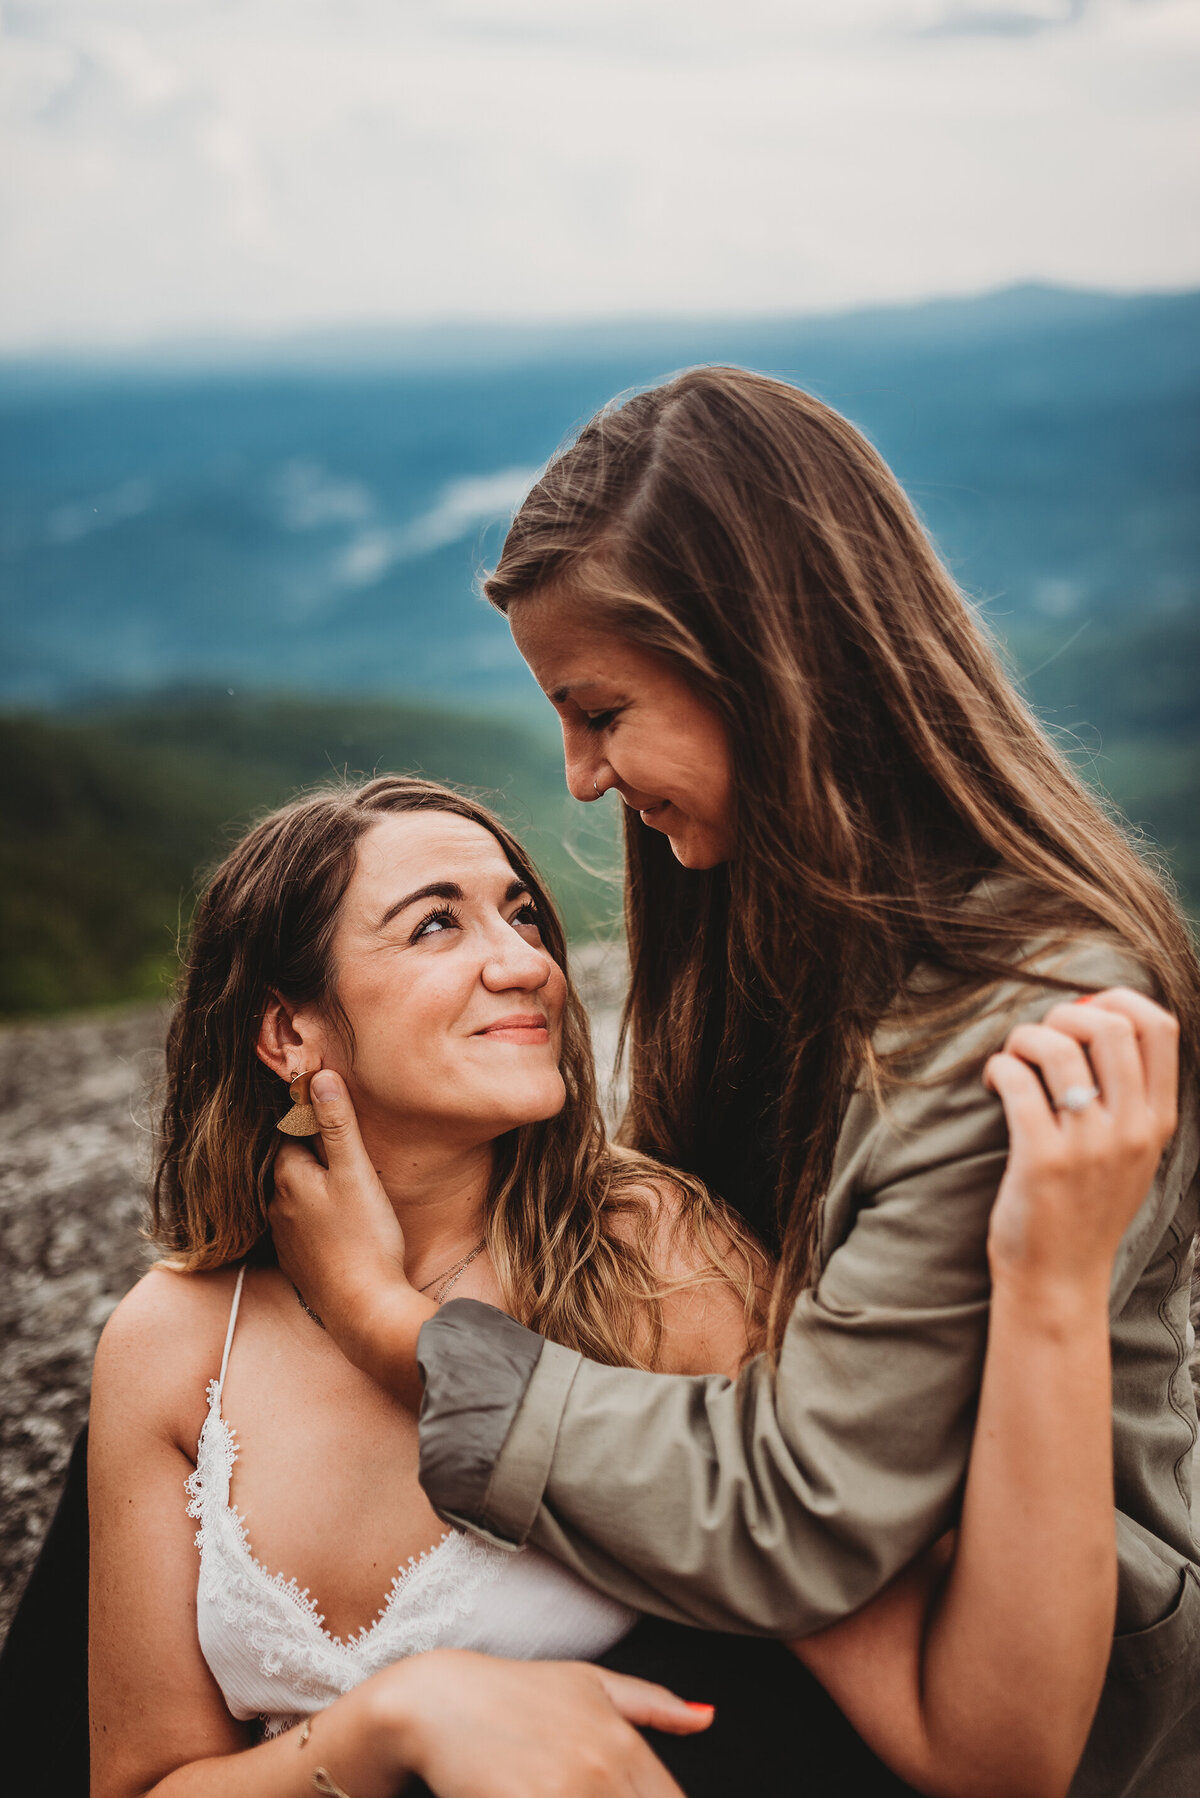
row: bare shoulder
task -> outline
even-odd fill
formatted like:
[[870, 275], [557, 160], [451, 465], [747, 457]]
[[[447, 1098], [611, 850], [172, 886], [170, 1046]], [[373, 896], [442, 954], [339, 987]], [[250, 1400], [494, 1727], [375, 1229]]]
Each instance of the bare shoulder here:
[[227, 1321], [237, 1269], [224, 1269], [210, 1273], [181, 1273], [164, 1266], [153, 1266], [137, 1282], [115, 1308], [103, 1330], [99, 1352], [107, 1358], [136, 1354], [164, 1355], [172, 1359], [195, 1347], [197, 1338], [219, 1321], [222, 1331]]
[[106, 1323], [97, 1349], [93, 1377], [93, 1407], [104, 1416], [115, 1412], [127, 1423], [157, 1427], [172, 1437], [191, 1434], [192, 1413], [217, 1371], [237, 1272], [231, 1269], [199, 1274], [180, 1273], [158, 1266], [151, 1268], [123, 1298]]
[[746, 1357], [749, 1345], [745, 1300], [746, 1263], [743, 1253], [718, 1218], [710, 1214], [704, 1219], [708, 1248], [693, 1225], [681, 1187], [667, 1174], [651, 1176], [628, 1189], [631, 1204], [612, 1213], [610, 1228], [614, 1237], [631, 1239], [645, 1230], [650, 1258], [661, 1285], [662, 1337], [655, 1365], [659, 1371], [692, 1374], [719, 1373], [733, 1375]]

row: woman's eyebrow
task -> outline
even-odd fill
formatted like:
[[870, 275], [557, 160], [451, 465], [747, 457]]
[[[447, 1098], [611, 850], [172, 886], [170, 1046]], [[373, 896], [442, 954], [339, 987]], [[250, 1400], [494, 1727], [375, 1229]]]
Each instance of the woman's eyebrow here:
[[[466, 895], [461, 886], [454, 882], [432, 882], [414, 890], [391, 905], [380, 919], [376, 929], [381, 931], [402, 912], [409, 907], [421, 901], [433, 898], [462, 903]], [[505, 889], [504, 903], [510, 903], [523, 894], [532, 892], [528, 883], [519, 878], [514, 878]]]
[[382, 916], [376, 928], [381, 931], [398, 915], [407, 908], [423, 900], [434, 898], [450, 901], [462, 902], [464, 896], [463, 889], [455, 882], [432, 882], [414, 890], [392, 904]]
[[561, 703], [571, 696], [594, 689], [604, 683], [594, 678], [571, 681], [550, 691], [548, 696], [552, 703]]

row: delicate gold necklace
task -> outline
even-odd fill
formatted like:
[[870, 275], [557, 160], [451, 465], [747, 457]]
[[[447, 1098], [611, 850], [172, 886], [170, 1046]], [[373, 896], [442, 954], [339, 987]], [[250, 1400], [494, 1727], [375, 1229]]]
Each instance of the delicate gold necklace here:
[[418, 1289], [422, 1293], [430, 1292], [431, 1287], [439, 1287], [431, 1295], [436, 1303], [441, 1303], [447, 1293], [469, 1266], [483, 1251], [486, 1245], [486, 1239], [481, 1239], [461, 1260]]
[[[486, 1245], [486, 1239], [481, 1239], [461, 1260], [418, 1289], [422, 1293], [430, 1292], [431, 1287], [439, 1287], [431, 1295], [435, 1303], [441, 1303], [450, 1289], [472, 1263], [483, 1251]], [[292, 1283], [297, 1300], [304, 1312], [323, 1330], [327, 1329], [323, 1319], [310, 1307], [297, 1287]]]

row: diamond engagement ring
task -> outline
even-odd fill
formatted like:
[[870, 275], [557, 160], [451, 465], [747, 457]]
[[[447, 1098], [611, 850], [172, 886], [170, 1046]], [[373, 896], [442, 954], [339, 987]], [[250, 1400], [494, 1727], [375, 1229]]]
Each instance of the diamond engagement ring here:
[[1067, 1088], [1059, 1104], [1058, 1109], [1074, 1113], [1081, 1112], [1100, 1096], [1100, 1089], [1094, 1085], [1075, 1084]]

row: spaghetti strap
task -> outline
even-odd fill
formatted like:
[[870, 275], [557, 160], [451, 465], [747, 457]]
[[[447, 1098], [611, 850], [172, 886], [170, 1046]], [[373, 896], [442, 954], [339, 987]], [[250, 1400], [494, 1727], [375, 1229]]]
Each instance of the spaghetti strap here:
[[222, 1392], [234, 1333], [243, 1286], [246, 1267], [244, 1262], [238, 1273], [231, 1308], [227, 1332], [217, 1385], [218, 1401]]

